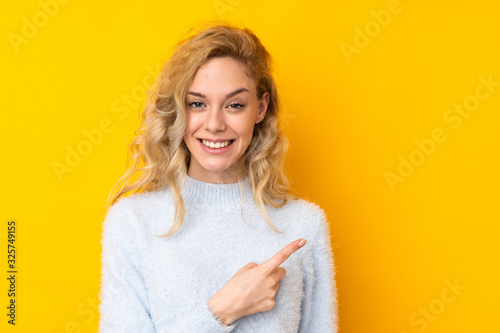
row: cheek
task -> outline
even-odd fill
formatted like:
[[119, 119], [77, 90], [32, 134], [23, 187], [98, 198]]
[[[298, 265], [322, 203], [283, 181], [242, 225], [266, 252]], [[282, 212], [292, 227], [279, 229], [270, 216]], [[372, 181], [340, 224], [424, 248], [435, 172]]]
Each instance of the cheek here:
[[199, 121], [196, 116], [192, 115], [189, 115], [188, 118], [186, 128], [186, 136], [190, 136], [189, 135], [194, 133], [199, 126], [197, 124]]
[[248, 124], [250, 125], [242, 126], [239, 130], [239, 131], [241, 138], [243, 138], [247, 145], [248, 144], [251, 142], [253, 134], [254, 127], [253, 124]]

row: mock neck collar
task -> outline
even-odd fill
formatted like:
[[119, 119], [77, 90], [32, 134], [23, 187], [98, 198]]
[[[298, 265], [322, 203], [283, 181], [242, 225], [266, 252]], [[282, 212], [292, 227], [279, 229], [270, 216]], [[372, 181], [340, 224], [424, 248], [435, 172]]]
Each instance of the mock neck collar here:
[[186, 175], [185, 183], [181, 191], [182, 198], [185, 202], [187, 208], [192, 205], [197, 206], [209, 207], [216, 209], [240, 209], [242, 202], [242, 194], [244, 203], [253, 202], [253, 194], [251, 185], [248, 177], [243, 180], [239, 183], [219, 184], [209, 183], [198, 180]]

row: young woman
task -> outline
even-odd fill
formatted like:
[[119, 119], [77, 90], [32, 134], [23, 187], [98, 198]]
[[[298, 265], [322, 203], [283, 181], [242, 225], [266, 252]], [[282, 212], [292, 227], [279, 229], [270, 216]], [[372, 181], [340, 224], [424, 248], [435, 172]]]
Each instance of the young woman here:
[[131, 145], [133, 163], [111, 193], [103, 228], [100, 332], [293, 332], [316, 333], [337, 332], [337, 308], [334, 267], [328, 226], [323, 211], [314, 204], [291, 195], [283, 167], [287, 142], [279, 127], [279, 101], [271, 70], [271, 57], [259, 40], [249, 29], [220, 24], [207, 27], [180, 42], [162, 70], [143, 112], [141, 127]]

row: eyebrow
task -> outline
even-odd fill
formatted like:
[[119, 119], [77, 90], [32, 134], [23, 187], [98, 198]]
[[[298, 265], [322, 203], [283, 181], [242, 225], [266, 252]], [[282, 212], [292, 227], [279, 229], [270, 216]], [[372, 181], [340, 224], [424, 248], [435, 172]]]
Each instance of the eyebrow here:
[[[238, 94], [242, 92], [249, 92], [248, 89], [244, 88], [240, 88], [226, 95], [225, 98], [229, 98]], [[196, 96], [203, 98], [206, 98], [206, 95], [202, 94], [198, 92], [188, 91], [188, 94]]]

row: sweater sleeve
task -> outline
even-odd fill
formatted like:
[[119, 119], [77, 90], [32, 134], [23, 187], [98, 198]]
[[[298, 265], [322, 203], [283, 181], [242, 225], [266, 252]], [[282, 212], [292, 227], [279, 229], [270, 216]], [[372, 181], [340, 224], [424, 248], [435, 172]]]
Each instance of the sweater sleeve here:
[[312, 262], [309, 263], [308, 270], [304, 284], [305, 297], [303, 301], [302, 312], [302, 317], [299, 332], [302, 333], [313, 332], [338, 333], [337, 294], [335, 280], [335, 271], [334, 260], [330, 240], [330, 235], [329, 226], [323, 211], [321, 215], [319, 227], [314, 238], [311, 243]]
[[[153, 321], [150, 311], [150, 307], [141, 264], [140, 249], [137, 235], [140, 231], [133, 222], [133, 218], [123, 198], [110, 208], [103, 224], [102, 245], [102, 255], [101, 259], [102, 269], [100, 299], [99, 308], [100, 312], [99, 333], [117, 333], [136, 332], [147, 333], [198, 332], [202, 333], [207, 332], [221, 333], [230, 332], [237, 324], [226, 326], [214, 315], [208, 306], [207, 300], [202, 301], [187, 314], [176, 318], [176, 322], [167, 323], [160, 320], [157, 324]], [[176, 311], [176, 309], [165, 309], [165, 311]]]

